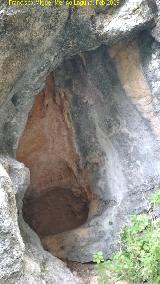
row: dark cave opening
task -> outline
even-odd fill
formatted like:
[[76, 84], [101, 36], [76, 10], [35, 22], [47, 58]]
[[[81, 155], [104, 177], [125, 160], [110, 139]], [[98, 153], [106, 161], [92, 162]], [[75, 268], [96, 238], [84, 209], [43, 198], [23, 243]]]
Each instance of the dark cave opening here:
[[88, 201], [80, 194], [76, 196], [69, 188], [56, 188], [37, 198], [25, 198], [23, 208], [23, 215], [25, 220], [36, 233], [41, 237], [47, 236], [48, 235], [52, 235], [64, 232], [78, 227], [83, 224], [86, 220], [88, 216]]
[[56, 95], [54, 84], [53, 74], [51, 73], [46, 80], [45, 88], [36, 96], [32, 109], [28, 115], [28, 119], [24, 130], [20, 139], [17, 151], [17, 159], [25, 164], [30, 170], [30, 185], [24, 197], [23, 204], [23, 215], [24, 219], [39, 236], [41, 238], [45, 236], [58, 234], [78, 227], [85, 223], [88, 217], [89, 209], [89, 188], [87, 175], [80, 166], [80, 159], [75, 149], [73, 138], [71, 123], [69, 116], [69, 103], [64, 93]]

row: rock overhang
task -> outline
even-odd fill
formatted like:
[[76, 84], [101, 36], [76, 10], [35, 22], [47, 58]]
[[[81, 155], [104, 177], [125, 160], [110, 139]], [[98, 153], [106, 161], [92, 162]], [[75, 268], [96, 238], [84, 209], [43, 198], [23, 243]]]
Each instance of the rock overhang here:
[[[39, 14], [38, 18], [33, 17], [33, 10], [16, 11], [12, 16], [6, 11], [1, 19], [2, 27], [2, 34], [1, 43], [2, 49], [1, 62], [2, 66], [1, 83], [2, 89], [0, 115], [0, 133], [1, 153], [15, 156], [19, 141], [26, 124], [29, 112], [33, 105], [35, 96], [42, 90], [47, 76], [51, 71], [55, 72], [57, 88], [64, 89], [70, 101], [70, 109], [75, 140], [76, 149], [80, 155], [81, 165], [90, 171], [90, 185], [92, 192], [97, 195], [92, 198], [88, 219], [86, 223], [77, 229], [54, 236], [50, 235], [42, 241], [45, 248], [59, 257], [67, 258], [84, 262], [91, 260], [94, 252], [101, 249], [107, 258], [116, 249], [115, 242], [118, 232], [123, 224], [127, 219], [130, 212], [140, 212], [147, 209], [147, 193], [159, 185], [159, 120], [158, 81], [159, 55], [158, 50], [160, 45], [153, 39], [147, 43], [150, 55], [145, 55], [146, 64], [140, 57], [139, 46], [135, 38], [138, 34], [139, 40], [147, 40], [138, 33], [142, 30], [150, 30], [156, 22], [157, 26], [152, 33], [158, 41], [158, 28], [157, 11], [153, 9], [149, 3], [154, 1], [140, 1], [127, 1], [111, 15], [81, 15], [73, 13], [70, 17], [66, 7], [50, 10], [47, 16]], [[111, 47], [119, 41], [123, 42], [121, 47]], [[143, 90], [144, 98], [138, 91], [139, 86]], [[128, 75], [123, 71], [127, 63]], [[17, 190], [23, 187], [23, 182], [20, 186], [18, 181]], [[112, 72], [107, 71], [105, 65], [109, 67]], [[133, 83], [137, 77], [137, 86]], [[21, 175], [18, 169], [16, 174]], [[110, 45], [110, 50], [105, 48]], [[103, 44], [104, 46], [96, 49]]]

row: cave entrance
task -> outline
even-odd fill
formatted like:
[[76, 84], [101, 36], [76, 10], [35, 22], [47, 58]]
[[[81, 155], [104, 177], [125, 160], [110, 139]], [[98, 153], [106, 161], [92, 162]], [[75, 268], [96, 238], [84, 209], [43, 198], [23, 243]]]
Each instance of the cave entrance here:
[[71, 189], [64, 188], [58, 188], [51, 190], [43, 195], [35, 198], [32, 197], [24, 199], [23, 214], [25, 220], [37, 233], [41, 238], [48, 235], [52, 235], [64, 232], [78, 227], [86, 221], [88, 214], [88, 203], [82, 194], [77, 195], [77, 196], [73, 193]]
[[87, 179], [87, 175], [80, 166], [80, 160], [75, 148], [73, 141], [73, 136], [69, 108], [69, 103], [64, 92], [60, 92], [56, 93], [54, 83], [53, 75], [52, 73], [47, 77], [44, 89], [36, 96], [33, 106], [29, 114], [25, 128], [19, 142], [17, 153], [17, 159], [25, 164], [30, 170], [31, 179], [29, 187], [24, 197], [23, 204], [23, 213], [24, 219], [37, 234], [41, 237], [49, 235], [61, 233], [78, 227], [83, 224], [87, 220], [89, 208], [89, 187]]

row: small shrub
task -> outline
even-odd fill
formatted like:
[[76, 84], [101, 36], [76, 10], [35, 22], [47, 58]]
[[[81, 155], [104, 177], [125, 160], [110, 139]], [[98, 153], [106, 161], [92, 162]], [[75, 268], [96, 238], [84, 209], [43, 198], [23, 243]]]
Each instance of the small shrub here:
[[159, 192], [153, 193], [151, 194], [149, 199], [151, 203], [152, 207], [154, 207], [160, 205], [160, 191], [157, 191]]
[[97, 253], [93, 255], [93, 262], [97, 263], [96, 264], [96, 269], [99, 279], [99, 283], [105, 284], [108, 283], [106, 279], [106, 262], [103, 257], [103, 252], [100, 251], [98, 252]]
[[98, 252], [97, 253], [93, 255], [93, 262], [98, 263], [96, 264], [101, 264], [99, 263], [104, 262], [103, 254], [104, 253], [100, 251]]
[[[130, 225], [126, 225], [123, 229], [120, 235], [120, 240], [121, 248], [119, 252], [113, 255], [111, 261], [104, 261], [103, 254], [102, 252], [98, 252], [98, 254], [94, 255], [94, 260], [97, 264], [96, 265], [96, 269], [99, 276], [99, 283], [106, 284], [108, 283], [106, 271], [108, 271], [118, 280], [127, 280], [131, 283], [140, 284], [144, 283], [149, 284], [160, 284], [160, 219], [153, 218], [152, 214], [143, 214], [139, 215], [131, 216], [131, 221]], [[156, 205], [160, 205], [160, 192], [156, 192], [150, 196], [151, 208], [153, 210]]]

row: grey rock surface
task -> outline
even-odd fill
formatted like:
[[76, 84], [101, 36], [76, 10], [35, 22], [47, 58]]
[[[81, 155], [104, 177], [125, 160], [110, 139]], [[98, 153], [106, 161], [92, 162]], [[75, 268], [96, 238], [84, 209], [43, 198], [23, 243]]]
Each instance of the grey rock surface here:
[[[133, 1], [128, 0], [118, 8], [113, 9], [113, 14], [97, 14], [93, 8], [92, 14], [83, 13], [78, 10], [70, 12], [66, 6], [54, 8], [45, 9], [43, 13], [41, 9], [37, 10], [28, 7], [19, 9], [15, 7], [11, 8], [4, 5], [1, 6], [0, 15], [1, 15], [0, 22], [1, 37], [0, 44], [1, 48], [0, 99], [0, 104], [4, 106], [0, 109], [1, 125], [0, 137], [1, 145], [1, 151], [11, 154], [15, 153], [17, 146], [19, 137], [25, 125], [28, 113], [33, 103], [33, 98], [43, 86], [44, 81], [48, 72], [54, 69], [62, 62], [63, 58], [72, 56], [81, 52], [97, 48], [103, 43], [108, 45], [124, 39], [140, 30], [153, 25], [155, 14], [152, 8], [148, 5], [148, 1], [141, 0]], [[3, 127], [6, 132], [5, 138], [3, 135]]]
[[159, 42], [160, 40], [160, 2], [159, 0], [155, 0], [155, 2], [157, 6], [157, 17], [155, 19], [156, 25], [152, 32], [152, 35], [156, 40], [157, 41]]
[[22, 199], [25, 190], [29, 183], [29, 171], [24, 165], [10, 158], [0, 156], [0, 183], [1, 187], [0, 194], [0, 225], [1, 229], [0, 242], [0, 283], [21, 284], [39, 284], [51, 283], [58, 284], [62, 283], [66, 284], [75, 283], [75, 282], [71, 273], [66, 267], [64, 263], [44, 250], [41, 245], [38, 237], [23, 220], [21, 212]]
[[24, 245], [20, 233], [18, 226], [17, 219], [17, 211], [14, 192], [13, 193], [13, 188], [12, 183], [7, 173], [4, 168], [0, 164], [0, 229], [1, 233], [0, 238], [0, 283], [6, 283], [11, 279], [15, 277], [15, 279], [19, 273], [20, 275], [23, 267], [23, 261]]
[[[23, 220], [21, 210], [23, 196], [29, 184], [29, 172], [24, 166], [13, 159], [16, 155], [16, 151], [20, 137], [23, 131], [36, 94], [42, 89], [47, 74], [54, 70], [57, 91], [62, 88], [70, 100], [70, 110], [75, 137], [75, 144], [80, 157], [82, 167], [90, 172], [91, 190], [95, 194], [96, 210], [94, 214], [90, 213], [87, 222], [80, 228], [55, 236], [47, 236], [42, 242], [53, 255], [83, 262], [91, 261], [93, 253], [101, 249], [107, 258], [117, 247], [116, 242], [118, 234], [122, 226], [128, 219], [129, 214], [133, 212], [139, 213], [148, 209], [147, 194], [160, 185], [160, 160], [159, 93], [160, 89], [159, 70], [160, 64], [159, 37], [159, 1], [139, 0], [135, 1], [127, 0], [111, 14], [98, 13], [93, 9], [91, 15], [79, 11], [70, 10], [65, 6], [46, 9], [44, 13], [39, 10], [35, 13], [35, 8], [11, 8], [2, 3], [0, 10], [0, 66], [0, 153], [4, 155], [0, 160], [0, 208], [0, 225], [2, 233], [0, 237], [0, 282], [9, 284], [74, 283], [74, 279], [62, 262], [47, 252], [43, 250], [38, 237]], [[66, 247], [62, 252], [61, 247]]]
[[[160, 75], [157, 71], [154, 73], [155, 60], [159, 61], [159, 56], [155, 57], [153, 52], [155, 43], [152, 46], [152, 40], [148, 40], [148, 45], [142, 47], [141, 39], [148, 36], [141, 33], [135, 40], [139, 46], [139, 62], [136, 62], [135, 51], [136, 45], [131, 47], [124, 44], [119, 53], [123, 55], [121, 59], [118, 54], [118, 60], [111, 57], [114, 47], [108, 50], [103, 46], [95, 51], [84, 53], [82, 58], [78, 56], [64, 62], [64, 64], [56, 70], [56, 77], [58, 86], [67, 91], [70, 98], [71, 112], [75, 133], [76, 141], [79, 153], [81, 154], [82, 164], [85, 169], [91, 173], [91, 189], [96, 194], [98, 206], [95, 214], [89, 216], [88, 220], [79, 230], [75, 230], [54, 236], [49, 236], [43, 239], [43, 243], [47, 249], [58, 256], [62, 256], [74, 260], [87, 261], [92, 258], [93, 252], [102, 250], [107, 258], [117, 248], [116, 244], [117, 234], [124, 223], [127, 222], [129, 214], [142, 212], [148, 209], [147, 195], [154, 189], [159, 187], [160, 181], [160, 155], [159, 132], [159, 114], [157, 110], [159, 106], [157, 97], [159, 92], [155, 93], [155, 88], [157, 88], [160, 81], [155, 79]], [[146, 64], [140, 56], [140, 49], [145, 55]], [[145, 85], [146, 79], [150, 84], [150, 90], [148, 85]], [[64, 251], [59, 248], [62, 246], [66, 248]], [[127, 82], [123, 79], [127, 75]], [[125, 62], [125, 70], [122, 69]], [[133, 62], [129, 61], [132, 57]], [[141, 81], [138, 81], [138, 75]], [[148, 77], [152, 75], [152, 79]], [[153, 99], [149, 98], [153, 95]], [[139, 66], [135, 67], [137, 63]], [[121, 71], [123, 75], [121, 78]]]

